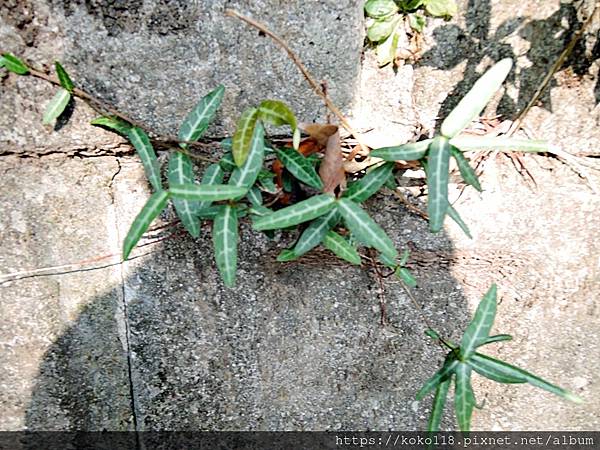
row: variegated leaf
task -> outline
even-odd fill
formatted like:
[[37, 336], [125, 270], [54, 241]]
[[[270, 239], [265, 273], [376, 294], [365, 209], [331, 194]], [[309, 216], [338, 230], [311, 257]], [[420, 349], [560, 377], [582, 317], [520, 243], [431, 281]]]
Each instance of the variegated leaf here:
[[236, 281], [237, 259], [238, 229], [238, 223], [237, 212], [235, 208], [229, 205], [225, 205], [214, 219], [213, 228], [213, 241], [216, 263], [224, 283], [228, 287], [233, 287]]
[[334, 207], [335, 201], [335, 197], [328, 194], [321, 194], [308, 199], [291, 206], [279, 210], [269, 215], [259, 218], [254, 221], [254, 228], [259, 231], [285, 228], [314, 219], [328, 212]]
[[447, 139], [443, 137], [438, 137], [433, 140], [428, 152], [427, 174], [428, 194], [428, 211], [430, 226], [430, 230], [435, 233], [441, 230], [449, 204], [448, 196], [449, 161], [450, 155], [449, 144]]
[[[182, 124], [177, 137], [182, 141], [196, 141], [203, 135], [214, 118], [217, 110], [221, 104], [225, 90], [224, 85], [220, 85], [201, 99], [191, 112], [187, 116]], [[186, 148], [186, 143], [181, 143], [180, 146]]]
[[342, 198], [337, 201], [337, 208], [351, 232], [363, 243], [376, 249], [385, 254], [392, 259], [396, 259], [398, 255], [397, 251], [392, 241], [381, 227], [357, 204], [345, 198]]
[[219, 184], [210, 185], [192, 184], [172, 184], [169, 190], [173, 197], [189, 200], [210, 201], [230, 200], [242, 196], [246, 193], [246, 189], [235, 186]]
[[474, 316], [467, 328], [461, 340], [461, 357], [466, 360], [474, 353], [476, 348], [486, 340], [493, 325], [495, 317], [497, 304], [496, 295], [497, 288], [495, 284], [492, 285], [479, 304]]
[[376, 149], [370, 152], [369, 156], [383, 159], [387, 161], [410, 161], [422, 159], [425, 156], [430, 145], [434, 141], [431, 139], [395, 146]]
[[[190, 184], [194, 181], [192, 160], [189, 157], [181, 152], [176, 152], [171, 155], [169, 162], [168, 180], [170, 184]], [[198, 218], [195, 213], [199, 208], [197, 202], [181, 199], [173, 199], [173, 203], [175, 207], [177, 214], [181, 220], [186, 230], [194, 237], [198, 237], [200, 232], [200, 226]]]
[[455, 372], [455, 401], [454, 403], [456, 415], [460, 430], [464, 432], [470, 432], [470, 427], [472, 414], [475, 403], [475, 399], [471, 383], [471, 368], [467, 363], [459, 362], [456, 367]]
[[264, 157], [264, 126], [258, 121], [255, 126], [248, 155], [242, 166], [235, 169], [232, 174], [228, 184], [236, 186], [243, 187], [247, 190], [255, 183], [258, 175], [262, 168]]
[[146, 133], [138, 127], [131, 127], [127, 134], [130, 141], [135, 148], [142, 162], [146, 176], [155, 190], [157, 191], [162, 190], [162, 185], [161, 180], [159, 163], [154, 150]]
[[288, 148], [277, 150], [276, 151], [278, 159], [279, 159], [290, 173], [296, 178], [307, 185], [319, 190], [323, 189], [323, 183], [310, 161], [296, 150]]
[[132, 224], [124, 241], [123, 250], [123, 259], [127, 260], [131, 251], [148, 228], [150, 224], [160, 213], [166, 205], [170, 194], [166, 191], [161, 190], [154, 193], [144, 206]]
[[237, 124], [236, 130], [232, 139], [232, 153], [235, 164], [240, 168], [245, 162], [249, 153], [255, 127], [258, 117], [258, 108], [249, 108], [243, 112]]
[[349, 242], [336, 232], [329, 230], [323, 238], [323, 246], [334, 253], [338, 257], [356, 265], [361, 265], [361, 257], [357, 251]]
[[391, 163], [385, 163], [371, 170], [361, 179], [349, 185], [343, 196], [348, 199], [358, 203], [361, 203], [365, 201], [379, 190], [386, 182], [392, 173], [394, 164], [390, 162]]

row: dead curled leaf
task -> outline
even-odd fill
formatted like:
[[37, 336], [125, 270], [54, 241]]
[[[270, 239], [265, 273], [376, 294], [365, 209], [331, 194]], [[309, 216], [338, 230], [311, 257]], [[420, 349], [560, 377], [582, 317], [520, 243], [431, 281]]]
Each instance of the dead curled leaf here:
[[328, 138], [338, 131], [338, 126], [329, 124], [303, 123], [298, 124], [299, 128], [311, 137], [316, 140], [318, 144], [324, 147], [327, 146]]
[[336, 129], [335, 133], [329, 136], [327, 140], [325, 154], [319, 169], [319, 173], [324, 185], [323, 192], [334, 194], [338, 186], [340, 193], [344, 191], [346, 187], [346, 176], [344, 168], [344, 159], [341, 147], [340, 131]]

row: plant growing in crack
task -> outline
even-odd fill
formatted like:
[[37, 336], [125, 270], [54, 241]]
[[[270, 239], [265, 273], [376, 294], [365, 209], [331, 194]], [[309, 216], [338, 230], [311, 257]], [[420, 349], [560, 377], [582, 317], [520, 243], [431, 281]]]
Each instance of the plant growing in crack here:
[[[150, 137], [143, 128], [114, 110], [92, 121], [93, 125], [110, 129], [126, 137], [136, 149], [153, 192], [133, 222], [123, 244], [123, 260], [127, 260], [142, 236], [171, 201], [184, 228], [194, 237], [200, 236], [200, 221], [212, 221], [212, 238], [216, 265], [226, 287], [233, 287], [236, 282], [240, 220], [250, 217], [254, 230], [269, 233], [307, 224], [293, 247], [281, 250], [278, 261], [295, 260], [320, 245], [350, 264], [362, 265], [364, 247], [377, 252], [380, 263], [395, 274], [409, 294], [416, 281], [406, 266], [410, 256], [407, 250], [401, 256], [392, 240], [361, 205], [385, 186], [396, 189], [394, 173], [397, 161], [420, 161], [427, 174], [429, 223], [432, 232], [440, 232], [447, 214], [469, 235], [468, 227], [448, 202], [448, 174], [450, 157], [454, 158], [465, 182], [481, 191], [480, 184], [463, 151], [485, 148], [508, 151], [548, 152], [548, 144], [538, 141], [463, 136], [461, 131], [479, 115], [511, 70], [512, 60], [505, 59], [491, 67], [477, 82], [442, 123], [440, 136], [428, 140], [371, 150], [370, 155], [374, 162], [363, 177], [349, 183], [344, 168], [340, 134], [337, 126], [329, 124], [300, 124], [289, 107], [279, 100], [266, 100], [242, 113], [233, 137], [222, 141], [223, 155], [205, 168], [199, 184], [195, 179], [192, 147], [204, 136], [223, 100], [225, 89], [221, 84], [201, 99], [185, 119], [178, 132], [176, 148], [172, 149], [168, 165], [167, 186], [163, 184], [159, 162]], [[429, 331], [430, 336], [438, 340], [450, 350], [442, 369], [433, 376], [417, 394], [418, 400], [436, 388], [429, 428], [431, 432], [437, 431], [451, 380], [455, 381], [455, 409], [460, 430], [468, 431], [475, 401], [470, 382], [472, 370], [496, 381], [508, 383], [529, 383], [574, 401], [580, 401], [578, 397], [520, 369], [476, 352], [476, 347], [511, 338], [505, 335], [489, 336], [496, 312], [496, 287], [492, 286], [480, 304], [459, 346]], [[62, 114], [73, 94], [90, 100], [90, 96], [77, 89], [62, 66], [56, 62], [57, 81], [35, 71], [13, 55], [4, 53], [0, 65], [19, 75], [35, 74], [60, 86], [59, 91], [46, 110], [43, 122], [50, 123]], [[283, 142], [269, 137], [264, 129], [268, 126], [290, 126], [293, 138]], [[328, 106], [331, 102], [322, 94]]]

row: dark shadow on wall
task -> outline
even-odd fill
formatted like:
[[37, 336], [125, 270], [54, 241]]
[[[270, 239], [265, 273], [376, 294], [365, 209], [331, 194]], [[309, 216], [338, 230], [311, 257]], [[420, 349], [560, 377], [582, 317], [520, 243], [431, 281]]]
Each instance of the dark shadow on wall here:
[[[385, 295], [389, 324], [381, 327], [378, 286], [367, 267], [362, 269], [340, 264], [322, 253], [299, 264], [280, 264], [272, 260], [279, 245], [254, 232], [246, 224], [243, 228], [238, 286], [232, 290], [222, 288], [212, 260], [210, 236], [169, 242], [134, 271], [121, 286], [91, 300], [77, 319], [50, 348], [42, 362], [26, 418], [28, 430], [67, 429], [93, 430], [133, 428], [132, 407], [134, 403], [138, 430], [358, 430], [424, 429], [431, 399], [415, 404], [414, 394], [443, 361], [444, 352], [424, 335], [426, 325], [397, 282], [387, 281]], [[420, 283], [414, 294], [425, 309], [425, 316], [444, 335], [455, 339], [469, 317], [466, 303], [446, 265], [415, 269]], [[399, 248], [406, 248], [406, 238], [423, 251], [453, 252], [448, 238], [430, 236], [425, 222], [411, 215], [391, 197], [381, 195], [369, 205], [378, 221], [390, 232]], [[115, 338], [122, 312], [121, 293], [126, 295], [132, 387], [130, 392], [125, 343]], [[446, 414], [445, 427], [453, 427], [453, 418]]]
[[[577, 9], [570, 3], [561, 3], [559, 9], [545, 20], [530, 20], [526, 17], [511, 18], [500, 24], [492, 34], [491, 27], [491, 0], [469, 0], [465, 19], [466, 23], [465, 30], [454, 24], [441, 25], [434, 30], [435, 46], [424, 54], [418, 64], [449, 70], [466, 60], [466, 66], [463, 78], [448, 95], [440, 109], [437, 117], [445, 117], [452, 110], [481, 74], [476, 70], [481, 61], [489, 57], [494, 63], [506, 57], [515, 59], [525, 56], [530, 63], [529, 67], [521, 69], [517, 78], [514, 70], [510, 73], [508, 81], [520, 88], [516, 101], [507, 95], [503, 96], [498, 106], [498, 112], [508, 118], [512, 118], [528, 104], [540, 84], [563, 50], [583, 23], [577, 16]], [[562, 66], [561, 70], [569, 69], [574, 77], [581, 77], [587, 74], [594, 61], [600, 58], [600, 45], [597, 41], [590, 54], [585, 53], [585, 36], [577, 44], [572, 54]], [[515, 54], [511, 45], [503, 41], [515, 33], [529, 43], [530, 47], [524, 55]], [[556, 85], [554, 78], [540, 99], [540, 105], [552, 112], [552, 107], [549, 88]], [[596, 102], [600, 102], [600, 83], [595, 88]]]

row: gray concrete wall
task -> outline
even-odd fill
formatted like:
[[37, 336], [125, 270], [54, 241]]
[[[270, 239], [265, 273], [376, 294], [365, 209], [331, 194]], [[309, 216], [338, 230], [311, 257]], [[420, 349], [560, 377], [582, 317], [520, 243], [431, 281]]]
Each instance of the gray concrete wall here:
[[[69, 122], [55, 130], [42, 127], [40, 118], [53, 89], [41, 81], [11, 75], [2, 78], [0, 112], [0, 275], [73, 263], [79, 268], [106, 267], [76, 272], [72, 266], [50, 270], [54, 275], [25, 278], [0, 284], [0, 353], [6, 375], [0, 385], [0, 429], [233, 429], [237, 430], [420, 429], [426, 424], [430, 401], [416, 402], [413, 394], [442, 361], [444, 354], [424, 337], [425, 324], [398, 284], [385, 282], [389, 325], [380, 326], [378, 286], [368, 268], [351, 268], [319, 255], [298, 265], [275, 263], [277, 248], [294, 240], [294, 233], [279, 235], [272, 241], [242, 225], [238, 287], [229, 291], [221, 285], [212, 257], [209, 229], [196, 240], [177, 233], [162, 242], [137, 249], [133, 261], [116, 265], [124, 234], [150, 193], [140, 164], [126, 143], [111, 134], [86, 125], [95, 113], [78, 100]], [[571, 169], [545, 157], [525, 158], [539, 185], [533, 189], [505, 158], [496, 157], [485, 165], [483, 196], [467, 191], [456, 206], [473, 230], [474, 241], [467, 241], [451, 223], [439, 237], [428, 233], [426, 223], [411, 214], [390, 195], [380, 195], [367, 206], [401, 249], [411, 242], [416, 248], [413, 264], [420, 283], [415, 292], [427, 318], [441, 333], [457, 340], [476, 303], [492, 281], [498, 282], [502, 299], [495, 331], [513, 333], [516, 341], [498, 346], [492, 352], [570, 389], [585, 398], [584, 406], [572, 405], [529, 387], [476, 383], [477, 398], [487, 406], [474, 414], [477, 429], [598, 429], [600, 387], [597, 381], [598, 353], [598, 224], [592, 219], [600, 201]], [[109, 2], [7, 2], [0, 7], [2, 47], [41, 65], [60, 59], [82, 86], [159, 132], [172, 132], [197, 99], [220, 81], [229, 89], [212, 136], [230, 132], [239, 111], [263, 98], [279, 98], [291, 104], [302, 121], [321, 119], [325, 112], [286, 57], [272, 42], [222, 14], [222, 2], [182, 3], [177, 7], [160, 1], [128, 2], [122, 11]], [[489, 2], [460, 2], [460, 15], [451, 22], [430, 20], [420, 62], [398, 70], [376, 69], [369, 51], [360, 66], [363, 34], [359, 2], [232, 2], [226, 3], [264, 22], [288, 41], [319, 79], [326, 77], [333, 99], [351, 112], [358, 127], [375, 129], [367, 138], [406, 141], [415, 134], [418, 121], [428, 130], [476, 77], [480, 59], [521, 54], [517, 72], [499, 106], [510, 117], [528, 94], [544, 66], [561, 51], [561, 41], [545, 38], [578, 23], [571, 7], [555, 2]], [[596, 105], [597, 63], [584, 54], [560, 73], [543, 103], [533, 110], [526, 123], [535, 136], [545, 136], [571, 152], [595, 150], [599, 142]], [[443, 427], [454, 428], [453, 417], [446, 415]], [[178, 228], [153, 233], [165, 238]], [[456, 198], [460, 186], [453, 182], [451, 192]], [[170, 211], [158, 224], [174, 219]]]

